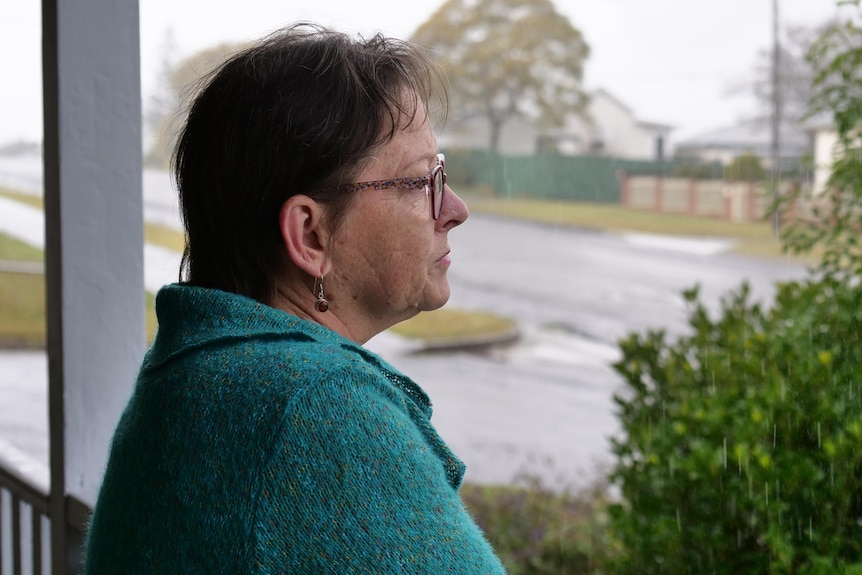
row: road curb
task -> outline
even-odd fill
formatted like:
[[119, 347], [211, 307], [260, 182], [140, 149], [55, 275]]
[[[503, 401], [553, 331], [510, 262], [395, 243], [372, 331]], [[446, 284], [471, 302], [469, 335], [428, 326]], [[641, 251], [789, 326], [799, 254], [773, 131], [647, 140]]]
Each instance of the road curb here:
[[439, 338], [420, 340], [414, 353], [427, 353], [457, 351], [473, 351], [500, 345], [511, 345], [521, 339], [521, 332], [516, 326], [511, 329], [499, 332], [446, 338]]

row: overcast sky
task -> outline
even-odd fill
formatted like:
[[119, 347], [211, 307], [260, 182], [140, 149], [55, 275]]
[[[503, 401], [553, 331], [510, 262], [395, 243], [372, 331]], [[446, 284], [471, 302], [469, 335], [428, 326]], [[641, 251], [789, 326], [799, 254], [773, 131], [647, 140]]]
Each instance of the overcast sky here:
[[[728, 125], [753, 112], [749, 97], [728, 95], [730, 86], [741, 83], [752, 69], [759, 50], [771, 47], [771, 0], [556, 0], [555, 4], [584, 35], [593, 52], [584, 69], [587, 89], [604, 88], [628, 105], [639, 119], [673, 125], [675, 142], [703, 131]], [[177, 59], [225, 40], [240, 41], [259, 37], [284, 24], [301, 19], [315, 21], [343, 31], [366, 34], [378, 31], [406, 39], [444, 0], [140, 0], [142, 82], [144, 103], [157, 78], [161, 48], [170, 29], [177, 45]], [[0, 67], [4, 79], [0, 97], [0, 143], [21, 139], [41, 140], [40, 3], [34, 0], [4, 0], [0, 5]], [[779, 0], [781, 26], [816, 25], [839, 13], [834, 0]]]

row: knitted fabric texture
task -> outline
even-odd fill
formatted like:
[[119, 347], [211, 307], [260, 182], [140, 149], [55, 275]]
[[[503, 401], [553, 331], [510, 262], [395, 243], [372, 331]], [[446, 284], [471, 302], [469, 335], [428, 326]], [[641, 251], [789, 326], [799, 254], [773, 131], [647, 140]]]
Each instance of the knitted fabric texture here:
[[234, 294], [172, 284], [157, 294], [158, 334], [143, 363], [136, 386], [114, 436], [107, 468], [88, 534], [85, 568], [86, 574], [279, 574], [499, 574], [503, 567], [457, 495], [465, 468], [430, 425], [431, 403], [422, 389], [374, 354], [327, 329]]

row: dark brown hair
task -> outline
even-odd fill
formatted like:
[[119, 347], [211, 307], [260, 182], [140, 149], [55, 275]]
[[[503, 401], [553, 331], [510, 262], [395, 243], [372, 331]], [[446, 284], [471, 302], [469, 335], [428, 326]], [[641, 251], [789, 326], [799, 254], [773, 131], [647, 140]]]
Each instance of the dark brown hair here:
[[[349, 204], [351, 195], [338, 191], [338, 185], [351, 181], [374, 150], [391, 139], [398, 130], [415, 119], [420, 103], [442, 120], [447, 106], [445, 83], [437, 67], [421, 49], [409, 43], [376, 35], [369, 39], [353, 38], [312, 24], [299, 23], [279, 31], [235, 55], [206, 78], [190, 107], [188, 117], [175, 149], [173, 163], [186, 237], [180, 278], [192, 285], [217, 288], [251, 297], [268, 304], [277, 278], [287, 266], [277, 216], [284, 201], [294, 194], [305, 194], [328, 206], [328, 224], [334, 227]], [[415, 95], [405, 100], [404, 93]]]

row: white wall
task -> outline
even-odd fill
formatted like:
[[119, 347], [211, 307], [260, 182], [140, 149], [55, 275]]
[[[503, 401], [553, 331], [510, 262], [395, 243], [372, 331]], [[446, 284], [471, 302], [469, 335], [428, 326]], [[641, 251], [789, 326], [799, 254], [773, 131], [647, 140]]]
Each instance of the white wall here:
[[814, 145], [814, 161], [815, 165], [814, 184], [814, 195], [821, 194], [825, 190], [835, 153], [835, 149], [838, 141], [837, 132], [832, 128], [820, 128], [815, 132]]

